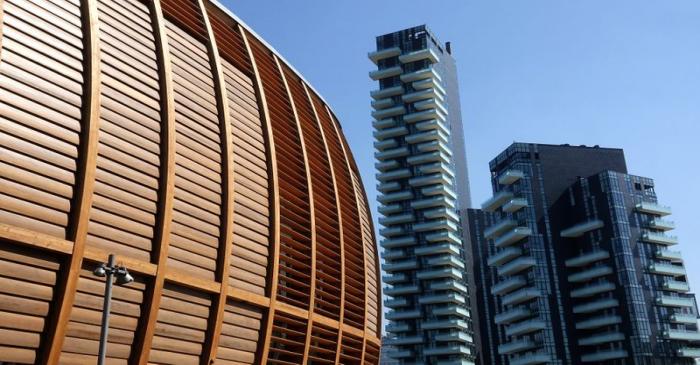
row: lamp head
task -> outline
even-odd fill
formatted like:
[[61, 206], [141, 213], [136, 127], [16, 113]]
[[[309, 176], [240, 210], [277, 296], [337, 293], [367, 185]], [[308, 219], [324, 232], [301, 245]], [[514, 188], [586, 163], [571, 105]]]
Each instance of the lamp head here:
[[128, 284], [134, 281], [134, 278], [128, 273], [127, 269], [122, 267], [117, 270], [116, 280], [116, 284], [119, 285], [123, 285]]
[[94, 275], [100, 277], [105, 277], [106, 275], [106, 269], [103, 263], [102, 265], [98, 266], [93, 272]]

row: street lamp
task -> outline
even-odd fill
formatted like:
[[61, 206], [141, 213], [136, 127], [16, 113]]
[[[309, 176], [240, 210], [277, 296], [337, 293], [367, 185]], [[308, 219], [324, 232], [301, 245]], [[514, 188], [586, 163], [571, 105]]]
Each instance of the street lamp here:
[[124, 285], [133, 282], [134, 280], [125, 267], [116, 266], [114, 254], [110, 254], [107, 263], [103, 263], [93, 271], [93, 275], [100, 277], [106, 277], [106, 282], [103, 307], [99, 350], [98, 365], [104, 365], [105, 361], [110, 312], [113, 281], [113, 278], [116, 277], [116, 285]]

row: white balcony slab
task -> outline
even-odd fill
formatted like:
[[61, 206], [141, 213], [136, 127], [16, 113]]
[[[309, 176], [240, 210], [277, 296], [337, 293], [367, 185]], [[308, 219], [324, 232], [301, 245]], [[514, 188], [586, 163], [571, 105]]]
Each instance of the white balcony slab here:
[[603, 227], [605, 223], [601, 220], [597, 219], [579, 223], [560, 232], [560, 236], [564, 238], [575, 238], [583, 236], [585, 233], [590, 232]]

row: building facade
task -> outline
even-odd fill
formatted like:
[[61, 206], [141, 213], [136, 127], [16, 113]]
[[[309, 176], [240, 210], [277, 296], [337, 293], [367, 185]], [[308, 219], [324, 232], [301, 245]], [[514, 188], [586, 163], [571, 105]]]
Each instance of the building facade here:
[[473, 360], [472, 326], [470, 320], [469, 300], [462, 249], [459, 208], [470, 206], [463, 138], [456, 82], [456, 71], [449, 44], [442, 46], [424, 25], [377, 37], [377, 50], [368, 55], [378, 67], [369, 77], [379, 82], [379, 88], [371, 92], [375, 133], [376, 164], [381, 218], [380, 218], [383, 254], [383, 282], [387, 285], [385, 306], [389, 308], [386, 344], [395, 348], [386, 355], [404, 364], [471, 364]]
[[690, 293], [680, 253], [668, 248], [678, 241], [664, 232], [673, 229], [673, 224], [663, 218], [671, 209], [658, 204], [652, 179], [628, 175], [622, 150], [580, 146], [515, 143], [490, 163], [494, 196], [482, 205], [482, 210], [469, 211], [470, 234], [475, 264], [474, 276], [478, 285], [491, 287], [490, 295], [480, 297], [478, 310], [481, 321], [481, 351], [487, 364], [574, 364], [587, 363], [659, 365], [664, 364], [692, 364], [698, 353], [697, 311], [694, 296]]
[[365, 194], [355, 163], [335, 116], [323, 100], [290, 65], [249, 28], [219, 4], [205, 0], [3, 0], [0, 51], [0, 305], [0, 363], [82, 364], [96, 363], [104, 283], [91, 272], [113, 252], [136, 280], [114, 289], [107, 364], [377, 364], [379, 360], [381, 324], [378, 256]]

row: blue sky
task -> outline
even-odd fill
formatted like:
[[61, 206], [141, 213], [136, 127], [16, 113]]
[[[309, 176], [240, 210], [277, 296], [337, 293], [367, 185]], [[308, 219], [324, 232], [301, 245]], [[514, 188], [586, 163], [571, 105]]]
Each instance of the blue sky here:
[[294, 65], [331, 105], [341, 121], [361, 170], [373, 209], [375, 196], [369, 91], [378, 87], [366, 74], [375, 67], [366, 57], [367, 52], [374, 49], [374, 36], [424, 23], [443, 41], [452, 41], [454, 55], [457, 60], [473, 202], [478, 204], [490, 196], [488, 161], [512, 142], [565, 143], [619, 147], [625, 150], [630, 173], [654, 178], [661, 203], [672, 206], [680, 243], [678, 247], [684, 254], [692, 288], [700, 292], [700, 233], [696, 231], [700, 208], [700, 151], [700, 2], [696, 0], [653, 1], [649, 0], [545, 0], [512, 1], [494, 0], [388, 1], [346, 0], [302, 1], [224, 0], [224, 4], [252, 27]]

